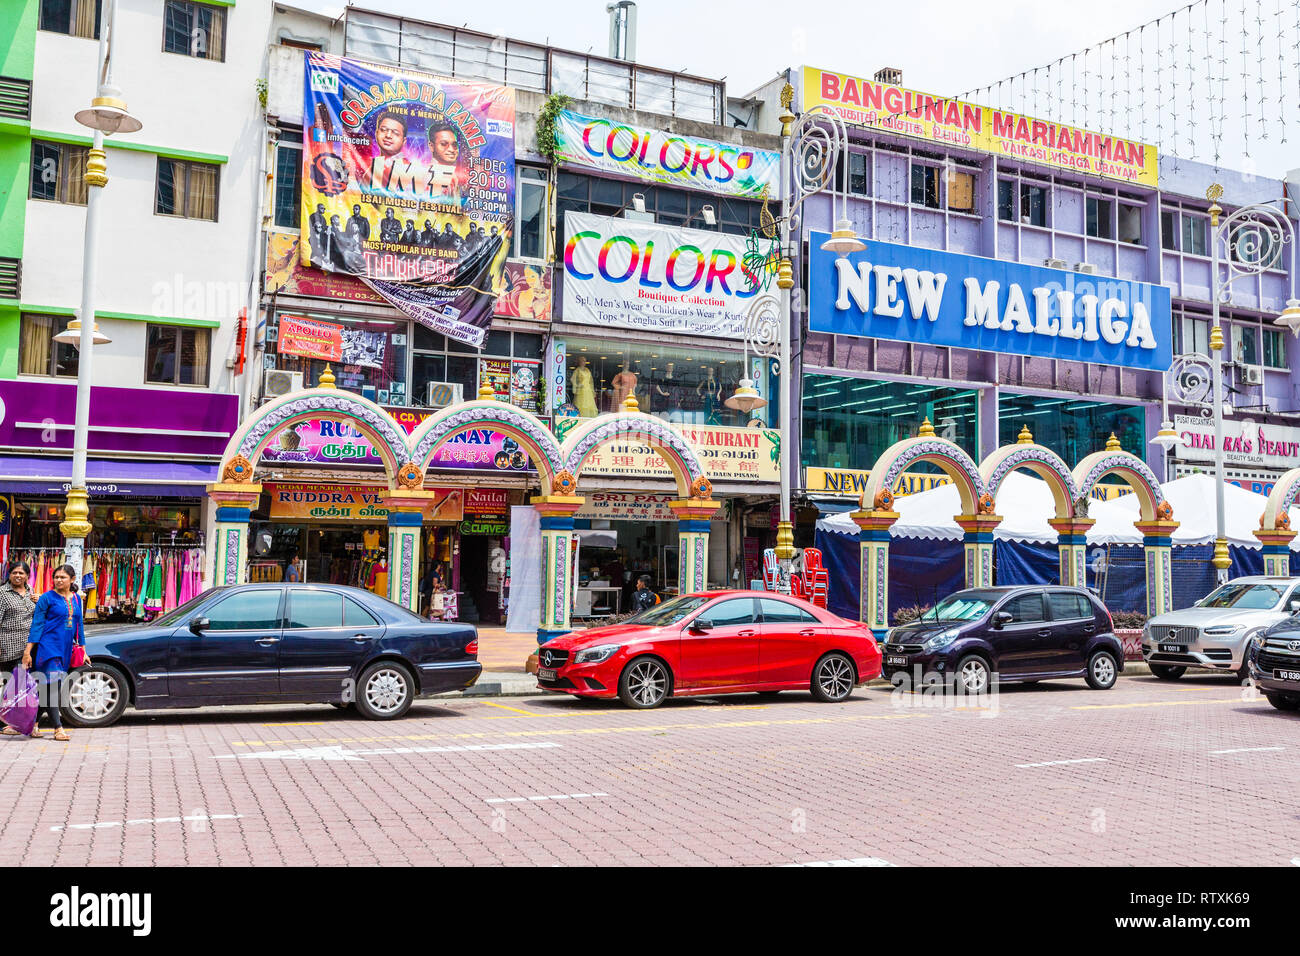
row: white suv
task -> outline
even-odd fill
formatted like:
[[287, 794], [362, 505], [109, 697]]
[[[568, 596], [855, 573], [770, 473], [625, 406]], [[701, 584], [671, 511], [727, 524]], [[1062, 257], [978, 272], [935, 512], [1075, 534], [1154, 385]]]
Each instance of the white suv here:
[[1142, 646], [1143, 657], [1156, 677], [1168, 680], [1178, 679], [1190, 668], [1235, 673], [1243, 680], [1249, 676], [1248, 656], [1252, 639], [1269, 627], [1300, 611], [1300, 578], [1249, 576], [1235, 579], [1219, 587], [1192, 607], [1163, 614], [1149, 620], [1143, 629]]

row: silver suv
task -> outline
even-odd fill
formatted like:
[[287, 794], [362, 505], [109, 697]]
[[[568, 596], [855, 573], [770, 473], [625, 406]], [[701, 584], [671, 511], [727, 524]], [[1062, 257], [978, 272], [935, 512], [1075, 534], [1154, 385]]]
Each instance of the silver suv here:
[[1242, 681], [1249, 676], [1248, 654], [1252, 639], [1270, 626], [1288, 618], [1300, 610], [1300, 578], [1249, 576], [1235, 579], [1219, 587], [1192, 607], [1163, 614], [1149, 620], [1143, 629], [1142, 646], [1143, 657], [1156, 677], [1167, 680], [1179, 679], [1189, 668], [1235, 673]]

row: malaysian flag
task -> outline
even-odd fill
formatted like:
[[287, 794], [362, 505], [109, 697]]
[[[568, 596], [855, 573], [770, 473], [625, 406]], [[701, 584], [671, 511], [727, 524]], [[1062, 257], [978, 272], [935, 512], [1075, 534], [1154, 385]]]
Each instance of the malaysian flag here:
[[12, 518], [12, 499], [8, 496], [0, 495], [0, 566], [7, 566], [8, 560]]

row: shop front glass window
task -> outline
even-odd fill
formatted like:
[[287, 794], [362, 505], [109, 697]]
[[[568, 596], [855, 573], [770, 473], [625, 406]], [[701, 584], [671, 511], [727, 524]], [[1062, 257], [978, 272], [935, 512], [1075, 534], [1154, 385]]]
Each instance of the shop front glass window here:
[[[749, 375], [742, 375], [743, 354], [739, 351], [725, 352], [712, 347], [687, 347], [571, 338], [566, 340], [566, 401], [559, 414], [587, 417], [620, 409], [627, 396], [635, 395], [640, 410], [680, 424], [732, 426], [770, 426], [774, 420], [770, 388], [762, 360], [750, 355]], [[726, 407], [725, 400], [733, 395], [742, 376], [754, 380], [756, 389], [770, 404], [747, 414]]]
[[1027, 427], [1036, 443], [1048, 447], [1068, 463], [1078, 462], [1089, 454], [1104, 449], [1111, 434], [1115, 435], [1124, 450], [1146, 460], [1148, 452], [1145, 437], [1145, 414], [1142, 406], [1097, 402], [1071, 398], [1003, 394], [999, 400], [999, 445], [1014, 444], [1022, 427]]
[[274, 350], [278, 369], [303, 372], [303, 387], [315, 387], [328, 363], [335, 378], [336, 387], [355, 392], [385, 405], [405, 406], [411, 403], [407, 385], [407, 353], [410, 330], [410, 323], [384, 320], [344, 320], [336, 317], [306, 316], [313, 322], [336, 327], [341, 340], [342, 360], [327, 361], [298, 354], [299, 346], [290, 337], [282, 335], [283, 325], [277, 329], [277, 342], [268, 345], [268, 351]]
[[978, 457], [978, 394], [975, 390], [933, 386], [915, 382], [896, 382], [805, 373], [803, 389], [803, 431], [801, 461], [804, 466], [869, 470], [887, 447], [904, 438], [914, 437], [921, 422], [928, 416], [938, 435], [956, 442], [972, 457]]

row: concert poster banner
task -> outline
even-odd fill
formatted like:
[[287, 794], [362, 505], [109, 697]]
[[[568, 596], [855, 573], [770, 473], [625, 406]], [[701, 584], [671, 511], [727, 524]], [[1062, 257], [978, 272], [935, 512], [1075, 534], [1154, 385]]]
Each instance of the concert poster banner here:
[[436, 331], [473, 346], [481, 346], [495, 303], [494, 293], [512, 242], [515, 182], [514, 153], [515, 93], [509, 87], [442, 78], [406, 70], [383, 69], [326, 53], [305, 52], [301, 262], [323, 271], [355, 276], [407, 314]]

